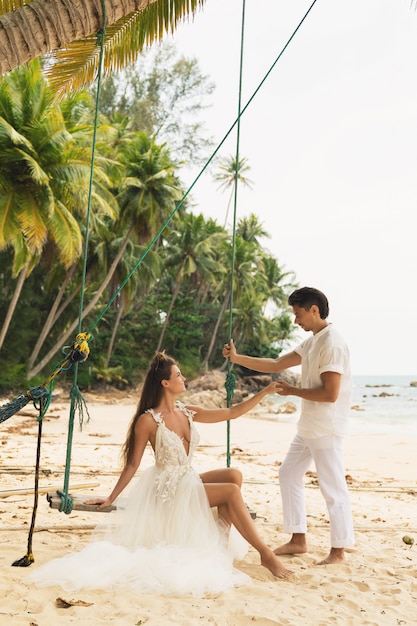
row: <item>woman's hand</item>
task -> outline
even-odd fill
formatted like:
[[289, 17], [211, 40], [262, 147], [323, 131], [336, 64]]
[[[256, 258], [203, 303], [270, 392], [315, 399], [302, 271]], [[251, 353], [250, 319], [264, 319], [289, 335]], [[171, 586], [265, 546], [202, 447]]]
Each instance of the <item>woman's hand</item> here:
[[283, 396], [296, 395], [295, 392], [296, 388], [293, 386], [283, 381], [278, 381], [277, 384], [279, 388], [276, 391], [279, 395]]
[[272, 381], [272, 382], [268, 384], [265, 388], [265, 392], [268, 394], [278, 393], [280, 395], [283, 390], [283, 385], [281, 381], [277, 382], [278, 381]]
[[84, 501], [84, 504], [89, 505], [100, 505], [98, 506], [97, 506], [97, 510], [102, 510], [108, 507], [111, 507], [113, 503], [109, 498], [104, 499], [102, 498], [93, 498], [95, 499], [91, 499]]

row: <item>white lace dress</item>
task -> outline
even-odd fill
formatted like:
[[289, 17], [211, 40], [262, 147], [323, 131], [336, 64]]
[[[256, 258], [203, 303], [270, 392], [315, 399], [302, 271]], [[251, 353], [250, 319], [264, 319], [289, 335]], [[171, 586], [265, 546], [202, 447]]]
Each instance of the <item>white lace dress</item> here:
[[250, 578], [233, 567], [233, 558], [243, 558], [242, 539], [240, 535], [240, 555], [233, 549], [221, 522], [214, 519], [202, 481], [190, 463], [200, 439], [193, 422], [193, 414], [181, 403], [177, 403], [190, 423], [190, 443], [187, 455], [183, 442], [176, 433], [167, 429], [160, 414], [149, 411], [158, 425], [155, 446], [155, 465], [145, 470], [132, 488], [125, 505], [106, 515], [106, 523], [99, 525], [93, 534], [91, 542], [81, 551], [51, 561], [39, 567], [34, 564], [27, 580], [40, 586], [57, 585], [70, 592], [82, 589], [100, 589], [117, 586], [128, 587], [141, 593], [204, 595], [228, 590], [234, 586], [250, 583]]

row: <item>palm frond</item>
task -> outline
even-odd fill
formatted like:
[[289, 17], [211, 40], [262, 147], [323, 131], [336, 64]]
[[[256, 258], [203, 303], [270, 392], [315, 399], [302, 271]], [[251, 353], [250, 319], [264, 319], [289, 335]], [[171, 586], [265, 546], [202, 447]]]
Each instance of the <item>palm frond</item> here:
[[[168, 32], [174, 32], [176, 27], [186, 16], [193, 15], [197, 9], [203, 5], [205, 0], [158, 0], [148, 5], [145, 9], [131, 13], [105, 29], [103, 75], [119, 71], [135, 61], [140, 52], [146, 47], [159, 40]], [[72, 42], [72, 43], [51, 53], [47, 57], [44, 73], [58, 95], [62, 96], [71, 90], [79, 90], [92, 83], [97, 77], [99, 69], [101, 38], [102, 33]]]
[[70, 210], [66, 207], [60, 201], [56, 201], [54, 205], [54, 219], [50, 221], [49, 225], [51, 238], [54, 240], [57, 246], [59, 257], [63, 264], [68, 268], [74, 262], [74, 258], [81, 256], [82, 250], [82, 235], [77, 221]]

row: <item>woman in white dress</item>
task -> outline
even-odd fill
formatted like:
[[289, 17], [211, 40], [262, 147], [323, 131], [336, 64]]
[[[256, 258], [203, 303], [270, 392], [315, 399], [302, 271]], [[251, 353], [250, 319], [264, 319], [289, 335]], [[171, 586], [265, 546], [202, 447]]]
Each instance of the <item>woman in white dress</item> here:
[[[30, 574], [29, 580], [43, 586], [57, 584], [69, 591], [124, 585], [140, 592], [192, 594], [196, 595], [229, 590], [232, 586], [250, 583], [250, 578], [233, 567], [234, 554], [229, 535], [234, 526], [243, 538], [259, 552], [261, 564], [278, 578], [288, 578], [291, 574], [259, 535], [241, 495], [242, 476], [239, 470], [231, 468], [218, 469], [199, 474], [191, 467], [191, 460], [200, 439], [193, 422], [212, 423], [234, 419], [249, 411], [266, 395], [277, 392], [280, 383], [273, 382], [252, 397], [229, 408], [211, 409], [182, 404], [176, 398], [185, 391], [185, 379], [174, 359], [160, 352], [152, 360], [144, 384], [137, 410], [132, 420], [123, 449], [124, 467], [116, 484], [108, 498], [87, 500], [87, 504], [97, 504], [100, 510], [111, 505], [131, 481], [139, 467], [148, 441], [154, 450], [155, 464], [142, 472], [136, 485], [131, 489], [126, 503], [109, 514], [105, 525], [96, 531], [92, 542], [80, 552], [52, 560]], [[218, 521], [214, 518], [211, 507], [218, 507]]]

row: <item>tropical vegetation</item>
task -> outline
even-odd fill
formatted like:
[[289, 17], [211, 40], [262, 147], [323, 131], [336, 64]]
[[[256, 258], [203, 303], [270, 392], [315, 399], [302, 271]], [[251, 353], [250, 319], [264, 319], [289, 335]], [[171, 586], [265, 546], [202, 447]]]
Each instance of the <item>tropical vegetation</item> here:
[[[46, 75], [44, 59], [19, 67], [0, 79], [0, 287], [2, 295], [0, 314], [0, 349], [5, 365], [0, 373], [0, 389], [19, 388], [30, 383], [40, 384], [62, 358], [61, 350], [73, 342], [80, 322], [84, 331], [93, 327], [90, 358], [78, 369], [80, 385], [111, 384], [123, 385], [136, 384], [156, 348], [173, 353], [181, 363], [186, 376], [192, 376], [208, 367], [222, 367], [221, 347], [232, 328], [242, 348], [258, 354], [277, 356], [292, 334], [286, 299], [295, 277], [284, 270], [262, 243], [267, 235], [255, 214], [239, 220], [233, 240], [227, 222], [231, 196], [225, 208], [226, 219], [222, 225], [189, 207], [180, 173], [191, 152], [195, 156], [211, 145], [199, 117], [214, 86], [200, 73], [196, 60], [177, 58], [172, 46], [164, 47], [103, 82], [97, 117], [95, 87], [58, 95]], [[250, 186], [248, 159], [222, 158], [213, 177], [232, 194], [236, 183]], [[92, 180], [91, 175], [93, 129], [96, 118], [96, 150]]]

